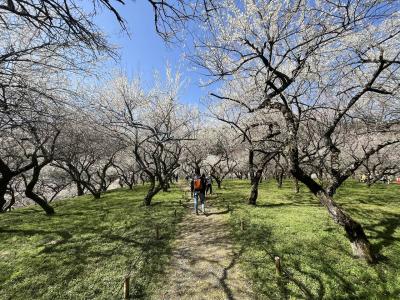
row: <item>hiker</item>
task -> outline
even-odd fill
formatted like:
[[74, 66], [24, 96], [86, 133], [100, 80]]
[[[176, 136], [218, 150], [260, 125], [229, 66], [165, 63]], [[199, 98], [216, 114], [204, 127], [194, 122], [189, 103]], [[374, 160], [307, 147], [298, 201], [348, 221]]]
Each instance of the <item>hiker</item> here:
[[198, 205], [199, 199], [200, 197], [201, 209], [202, 211], [205, 215], [205, 197], [206, 181], [205, 176], [203, 173], [202, 175], [196, 174], [192, 180], [191, 183], [191, 193], [193, 197], [194, 201], [194, 210], [197, 215], [198, 213]]
[[204, 194], [212, 194], [212, 180], [211, 176], [207, 176], [206, 179], [206, 193]]

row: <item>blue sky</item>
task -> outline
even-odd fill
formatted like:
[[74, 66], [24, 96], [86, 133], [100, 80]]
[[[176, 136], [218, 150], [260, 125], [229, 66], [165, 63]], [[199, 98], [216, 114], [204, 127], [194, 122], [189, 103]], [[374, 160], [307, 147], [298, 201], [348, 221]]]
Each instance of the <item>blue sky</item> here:
[[128, 28], [129, 35], [123, 31], [114, 16], [109, 12], [105, 10], [96, 17], [96, 23], [108, 36], [111, 43], [119, 46], [120, 50], [121, 60], [117, 63], [112, 65], [117, 69], [122, 69], [130, 76], [135, 74], [139, 74], [147, 84], [151, 84], [154, 71], [158, 70], [164, 75], [166, 63], [170, 65], [173, 70], [180, 70], [186, 83], [184, 88], [181, 93], [182, 97], [181, 99], [183, 103], [199, 104], [199, 99], [207, 93], [198, 86], [199, 77], [197, 72], [191, 71], [192, 67], [189, 62], [183, 60], [183, 46], [180, 44], [166, 44], [160, 36], [156, 34], [154, 23], [153, 13], [151, 5], [146, 0], [138, 0], [136, 1], [128, 0], [125, 5], [118, 5], [118, 10], [125, 20]]

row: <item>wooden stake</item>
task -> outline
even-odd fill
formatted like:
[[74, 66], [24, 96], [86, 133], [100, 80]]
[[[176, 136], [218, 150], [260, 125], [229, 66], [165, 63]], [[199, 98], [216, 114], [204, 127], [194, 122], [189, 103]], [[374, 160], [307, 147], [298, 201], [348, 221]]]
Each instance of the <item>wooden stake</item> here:
[[129, 299], [129, 288], [130, 276], [125, 276], [124, 285], [124, 299]]
[[276, 272], [279, 276], [282, 274], [281, 264], [281, 260], [279, 256], [275, 256], [275, 260]]
[[241, 229], [243, 232], [244, 228], [244, 223], [242, 218], [240, 219], [241, 225]]
[[174, 209], [174, 216], [176, 219], [177, 215], [177, 211], [178, 210]]

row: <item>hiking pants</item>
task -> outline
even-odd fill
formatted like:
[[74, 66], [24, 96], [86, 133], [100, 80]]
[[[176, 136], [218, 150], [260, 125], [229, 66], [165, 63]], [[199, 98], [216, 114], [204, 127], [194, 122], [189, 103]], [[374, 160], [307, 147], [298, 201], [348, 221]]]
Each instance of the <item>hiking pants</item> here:
[[199, 199], [201, 204], [205, 204], [205, 194], [203, 192], [199, 191], [194, 191], [194, 209], [197, 213], [198, 209]]

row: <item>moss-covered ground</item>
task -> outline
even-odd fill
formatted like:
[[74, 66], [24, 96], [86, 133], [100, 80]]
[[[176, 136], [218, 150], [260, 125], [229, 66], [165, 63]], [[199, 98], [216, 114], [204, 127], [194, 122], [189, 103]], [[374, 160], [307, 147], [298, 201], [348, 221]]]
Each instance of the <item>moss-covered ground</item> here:
[[[89, 195], [54, 203], [56, 214], [51, 217], [47, 216], [36, 206], [16, 210], [0, 215], [0, 299], [123, 299], [122, 283], [125, 275], [130, 274], [131, 298], [147, 298], [157, 287], [158, 278], [163, 272], [171, 251], [170, 245], [175, 236], [176, 227], [186, 210], [178, 203], [183, 194], [176, 187], [167, 193], [161, 193], [153, 199], [153, 205], [149, 207], [141, 206], [145, 191], [145, 187], [139, 186], [132, 191], [123, 189], [107, 192], [99, 199], [94, 199]], [[159, 239], [156, 238], [156, 226], [160, 226]]]
[[[286, 181], [281, 189], [277, 188], [276, 182], [272, 181], [261, 183], [258, 204], [255, 208], [247, 205], [245, 200], [249, 191], [248, 181], [226, 181], [223, 189], [218, 191], [218, 205], [225, 206], [229, 205], [233, 212], [228, 216], [236, 242], [242, 249], [241, 264], [253, 284], [254, 291], [258, 294], [260, 299], [400, 299], [400, 186], [393, 184], [389, 185], [379, 184], [368, 189], [364, 184], [352, 181], [348, 182], [340, 189], [335, 197], [337, 201], [349, 214], [363, 225], [375, 251], [379, 253], [379, 262], [374, 265], [368, 265], [363, 261], [352, 256], [351, 248], [343, 229], [333, 222], [324, 207], [302, 185], [300, 194], [295, 194], [292, 181]], [[275, 255], [281, 257], [283, 276], [277, 276], [275, 268]], [[243, 230], [240, 228], [243, 221]]]

